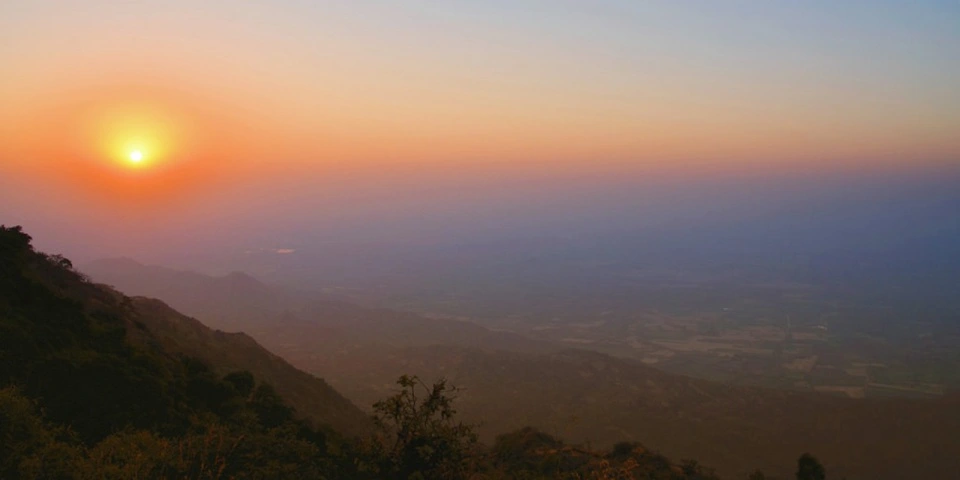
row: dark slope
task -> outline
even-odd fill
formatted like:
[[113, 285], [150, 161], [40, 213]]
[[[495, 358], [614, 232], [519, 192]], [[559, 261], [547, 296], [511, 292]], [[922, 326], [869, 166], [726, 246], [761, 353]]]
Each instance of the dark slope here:
[[69, 424], [93, 440], [125, 426], [171, 432], [186, 425], [188, 418], [197, 414], [187, 399], [190, 367], [184, 367], [184, 359], [197, 358], [218, 375], [245, 369], [253, 373], [257, 381], [269, 383], [286, 396], [299, 415], [315, 424], [331, 426], [349, 435], [364, 431], [369, 424], [367, 416], [320, 379], [299, 371], [245, 335], [217, 332], [153, 299], [131, 298], [102, 285], [93, 284], [74, 271], [68, 260], [35, 252], [30, 245], [30, 237], [15, 228], [3, 228], [0, 246], [0, 385], [16, 385], [31, 397], [36, 397], [54, 422]]
[[353, 435], [365, 432], [369, 426], [369, 417], [321, 379], [297, 369], [280, 357], [268, 351], [245, 333], [229, 333], [210, 329], [195, 319], [181, 314], [159, 300], [142, 297], [132, 297], [132, 304], [136, 313], [136, 319], [147, 327], [153, 339], [157, 340], [166, 350], [201, 359], [221, 374], [239, 370], [249, 371], [257, 378], [269, 382], [292, 408], [302, 417], [318, 424], [325, 424], [344, 434]]

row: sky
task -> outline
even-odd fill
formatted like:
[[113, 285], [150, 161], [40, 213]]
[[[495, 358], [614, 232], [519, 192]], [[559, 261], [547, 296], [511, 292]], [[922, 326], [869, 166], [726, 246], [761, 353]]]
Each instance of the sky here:
[[441, 211], [436, 222], [462, 211], [491, 215], [521, 205], [552, 205], [564, 198], [619, 198], [615, 192], [644, 189], [663, 181], [679, 189], [698, 189], [706, 181], [785, 174], [811, 179], [837, 171], [848, 176], [954, 168], [960, 158], [960, 3], [945, 1], [726, 1], [341, 1], [84, 1], [5, 0], [0, 6], [0, 192], [4, 223], [24, 223], [61, 240], [81, 225], [97, 224], [78, 238], [127, 251], [158, 231], [216, 225], [254, 229], [255, 223], [356, 222]]

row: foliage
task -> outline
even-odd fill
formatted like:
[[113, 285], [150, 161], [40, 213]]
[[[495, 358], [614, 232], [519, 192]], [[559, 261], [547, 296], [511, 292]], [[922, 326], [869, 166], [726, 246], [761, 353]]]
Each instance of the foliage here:
[[757, 470], [753, 472], [748, 476], [748, 480], [767, 480], [767, 478], [765, 474], [761, 471]]
[[404, 375], [396, 382], [402, 389], [397, 394], [374, 405], [374, 423], [378, 430], [369, 446], [370, 463], [378, 478], [395, 479], [427, 478], [432, 479], [454, 479], [465, 478], [478, 439], [472, 427], [455, 420], [454, 399], [457, 390], [442, 380], [428, 387], [418, 377]]
[[814, 456], [808, 453], [804, 453], [799, 458], [796, 476], [797, 480], [825, 480], [826, 476], [824, 467]]
[[0, 389], [0, 478], [68, 478], [78, 465], [79, 453], [73, 446], [63, 441], [67, 432], [48, 426], [39, 415], [36, 405], [13, 387]]

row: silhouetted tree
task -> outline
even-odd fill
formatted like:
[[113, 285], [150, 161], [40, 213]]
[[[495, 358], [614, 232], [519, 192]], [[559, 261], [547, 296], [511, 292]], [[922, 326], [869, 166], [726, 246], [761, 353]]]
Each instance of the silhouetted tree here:
[[458, 479], [466, 477], [467, 465], [477, 441], [477, 437], [472, 427], [454, 419], [456, 412], [453, 407], [456, 390], [443, 379], [429, 387], [416, 377], [404, 375], [397, 382], [402, 390], [394, 396], [374, 404], [374, 422], [379, 434], [371, 446], [372, 459], [379, 478], [398, 479], [424, 478], [433, 479]]
[[262, 424], [268, 428], [273, 428], [293, 419], [293, 410], [284, 404], [283, 400], [271, 385], [265, 384], [260, 384], [253, 393], [250, 404]]
[[760, 470], [756, 470], [748, 476], [748, 480], [766, 480], [767, 478], [765, 474], [761, 471]]
[[825, 470], [821, 463], [813, 456], [809, 453], [805, 453], [798, 458], [798, 468], [796, 474], [797, 480], [824, 480], [826, 477]]
[[232, 372], [224, 377], [224, 381], [232, 385], [239, 395], [245, 398], [248, 398], [253, 390], [255, 385], [255, 380], [253, 375], [248, 371], [239, 371], [237, 372]]

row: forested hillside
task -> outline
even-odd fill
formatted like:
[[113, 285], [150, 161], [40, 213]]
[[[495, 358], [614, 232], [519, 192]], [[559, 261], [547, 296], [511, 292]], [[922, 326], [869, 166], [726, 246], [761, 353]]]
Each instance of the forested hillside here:
[[[151, 328], [161, 325], [156, 311], [139, 308], [145, 303], [93, 284], [73, 270], [70, 260], [33, 251], [29, 236], [16, 227], [0, 229], [0, 442], [0, 478], [227, 478], [241, 476], [318, 478], [339, 468], [328, 451], [346, 445], [331, 427], [299, 419], [271, 385], [245, 370], [225, 372], [224, 367], [246, 363], [208, 354], [205, 358], [187, 355], [176, 345], [202, 341], [198, 337], [208, 333], [199, 328], [191, 335], [180, 329], [180, 341], [170, 340], [179, 330], [171, 323], [167, 333], [156, 335]], [[320, 381], [304, 374], [303, 384], [320, 382], [328, 391], [327, 396], [317, 395], [314, 402], [334, 402], [330, 409], [362, 420], [360, 412]], [[255, 348], [246, 350], [250, 362], [267, 353], [251, 342]]]

